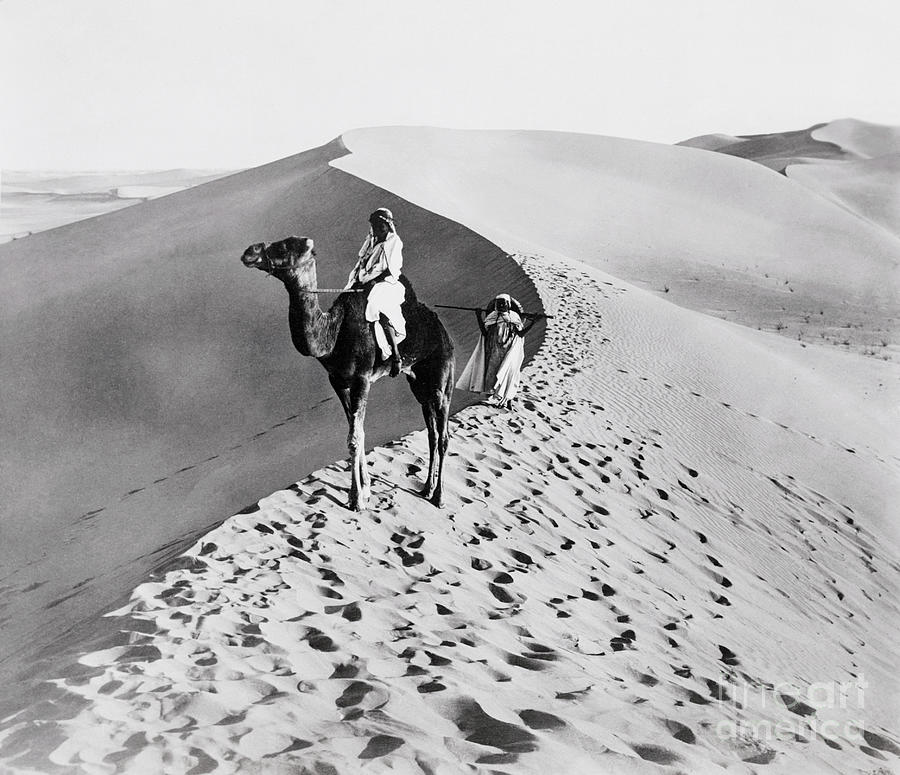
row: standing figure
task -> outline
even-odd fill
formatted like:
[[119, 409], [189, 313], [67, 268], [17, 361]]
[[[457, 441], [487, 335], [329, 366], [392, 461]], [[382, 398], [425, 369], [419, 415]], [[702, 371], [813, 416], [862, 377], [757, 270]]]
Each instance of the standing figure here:
[[508, 294], [497, 295], [483, 310], [474, 311], [482, 335], [456, 385], [458, 389], [489, 394], [487, 402], [509, 409], [518, 389], [520, 372], [524, 357], [524, 336], [537, 320], [530, 315], [527, 323], [523, 323], [523, 312], [520, 304]]
[[406, 325], [401, 309], [405, 296], [405, 288], [400, 279], [402, 267], [402, 241], [397, 233], [392, 213], [388, 208], [378, 208], [369, 217], [369, 232], [359, 251], [357, 264], [351, 272], [345, 290], [360, 288], [370, 285], [365, 312], [365, 319], [373, 325], [375, 338], [384, 359], [391, 361], [390, 376], [395, 378], [399, 373], [402, 363], [397, 345], [406, 338]]

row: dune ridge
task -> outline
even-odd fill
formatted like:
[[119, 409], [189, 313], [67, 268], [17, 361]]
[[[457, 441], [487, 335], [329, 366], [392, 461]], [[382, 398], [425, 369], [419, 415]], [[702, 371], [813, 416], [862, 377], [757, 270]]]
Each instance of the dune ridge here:
[[747, 160], [697, 149], [604, 137], [551, 132], [481, 132], [402, 127], [347, 132], [344, 140], [353, 153], [332, 161], [333, 165], [390, 188], [414, 201], [471, 227], [509, 250], [558, 252], [574, 256], [686, 307], [792, 339], [800, 347], [827, 346], [887, 360], [900, 358], [900, 298], [898, 278], [900, 238], [821, 195]]
[[841, 119], [819, 124], [804, 130], [731, 138], [721, 135], [700, 136], [678, 144], [741, 157], [761, 164], [781, 173], [854, 214], [886, 230], [894, 236], [900, 236], [900, 172], [897, 160], [900, 155], [900, 128], [851, 119]]
[[[784, 423], [780, 411], [807, 402], [823, 414], [844, 398], [823, 393], [812, 377], [784, 366], [777, 353], [756, 355], [784, 367], [769, 372], [795, 392], [761, 411], [754, 405], [741, 341], [767, 338], [681, 309], [583, 264], [556, 257], [518, 256], [555, 317], [539, 353], [523, 373], [523, 391], [515, 414], [475, 405], [455, 415], [445, 510], [435, 510], [414, 495], [428, 452], [422, 431], [372, 451], [377, 508], [357, 516], [338, 506], [347, 491], [346, 464], [330, 465], [230, 519], [198, 541], [172, 570], [141, 586], [116, 617], [122, 637], [89, 654], [45, 691], [43, 708], [6, 721], [0, 734], [0, 757], [15, 770], [266, 772], [699, 772], [869, 773], [900, 761], [893, 723], [897, 545], [884, 531], [875, 490], [899, 469], [863, 417], [815, 428]], [[828, 688], [848, 694], [843, 705], [822, 694]], [[717, 352], [705, 374], [691, 365]]]
[[835, 161], [860, 158], [858, 154], [841, 144], [827, 139], [828, 133], [820, 133], [826, 124], [820, 123], [806, 129], [756, 135], [745, 135], [734, 137], [723, 135], [700, 136], [677, 144], [683, 146], [700, 148], [753, 161], [783, 174], [787, 165], [816, 160], [828, 160]]
[[900, 152], [900, 127], [877, 124], [848, 118], [829, 122], [815, 129], [813, 134], [816, 139], [836, 144], [842, 148], [863, 158], [874, 158]]

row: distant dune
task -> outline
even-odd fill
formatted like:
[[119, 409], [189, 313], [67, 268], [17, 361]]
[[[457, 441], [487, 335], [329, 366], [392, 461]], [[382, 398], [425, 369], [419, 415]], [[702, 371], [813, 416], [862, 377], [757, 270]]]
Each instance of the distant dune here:
[[826, 125], [820, 124], [808, 129], [760, 135], [743, 136], [731, 138], [731, 142], [725, 142], [728, 136], [718, 135], [703, 136], [679, 143], [682, 146], [700, 148], [757, 162], [778, 172], [783, 172], [786, 166], [810, 159], [838, 160], [858, 158], [856, 154], [846, 149], [839, 144], [831, 142], [816, 134], [816, 130]]
[[707, 135], [684, 141], [678, 145], [705, 149], [754, 161], [782, 173], [849, 211], [887, 230], [900, 239], [900, 166], [897, 161], [900, 151], [900, 128], [874, 124], [853, 119], [841, 119], [816, 125], [804, 130], [734, 138], [729, 144], [723, 135]]
[[0, 177], [0, 243], [120, 209], [141, 200], [155, 198], [179, 191], [232, 174], [232, 171], [196, 170], [176, 170], [150, 172], [41, 172], [3, 171]]
[[679, 145], [713, 151], [722, 149], [729, 146], [743, 142], [742, 138], [719, 133], [720, 134], [703, 135], [680, 142]]
[[851, 119], [839, 119], [817, 127], [813, 132], [814, 138], [837, 145], [847, 152], [856, 154], [860, 157], [873, 159], [882, 156], [900, 153], [900, 127], [882, 125]]
[[802, 164], [790, 165], [786, 170], [787, 176], [825, 197], [842, 205], [848, 210], [882, 227], [900, 239], [900, 152], [874, 158], [842, 162], [838, 164]]

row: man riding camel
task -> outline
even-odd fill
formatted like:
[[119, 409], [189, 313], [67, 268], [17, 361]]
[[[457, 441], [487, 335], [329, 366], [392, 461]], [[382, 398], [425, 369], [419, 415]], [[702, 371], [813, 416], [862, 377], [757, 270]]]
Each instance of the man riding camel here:
[[370, 230], [359, 252], [359, 258], [349, 277], [345, 290], [370, 285], [365, 312], [366, 321], [374, 324], [375, 337], [385, 360], [391, 359], [391, 377], [396, 377], [400, 373], [401, 361], [398, 345], [406, 336], [406, 325], [401, 309], [405, 296], [405, 287], [400, 281], [402, 266], [402, 241], [397, 233], [392, 213], [388, 208], [378, 208], [369, 217]]

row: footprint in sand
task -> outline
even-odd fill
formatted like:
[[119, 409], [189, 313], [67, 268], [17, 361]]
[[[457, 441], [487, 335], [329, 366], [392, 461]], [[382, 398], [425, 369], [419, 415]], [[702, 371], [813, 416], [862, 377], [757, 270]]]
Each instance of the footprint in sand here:
[[384, 756], [396, 750], [406, 743], [400, 738], [387, 735], [377, 735], [369, 740], [366, 746], [357, 758], [364, 759], [372, 759]]
[[664, 723], [668, 731], [675, 739], [688, 744], [694, 744], [696, 741], [696, 736], [689, 727], [682, 723], [671, 719], [665, 719]]
[[479, 758], [476, 763], [514, 763], [520, 754], [537, 750], [537, 739], [525, 728], [499, 720], [487, 714], [478, 703], [471, 699], [465, 698], [457, 701], [452, 717], [455, 724], [468, 742], [501, 750], [505, 753], [500, 755], [490, 754]]
[[532, 709], [527, 709], [517, 713], [523, 722], [531, 729], [537, 730], [558, 729], [566, 726], [565, 722], [558, 717], [552, 714]]
[[886, 751], [896, 756], [900, 757], [900, 745], [887, 737], [868, 730], [863, 730], [862, 733], [865, 740], [872, 748], [883, 751]]
[[672, 751], [661, 746], [650, 744], [639, 744], [631, 746], [634, 751], [643, 759], [657, 764], [664, 765], [674, 764], [681, 761], [680, 757]]
[[369, 692], [373, 691], [373, 687], [368, 683], [361, 681], [352, 681], [345, 689], [341, 696], [335, 701], [335, 705], [340, 708], [345, 708], [357, 705], [362, 701]]

